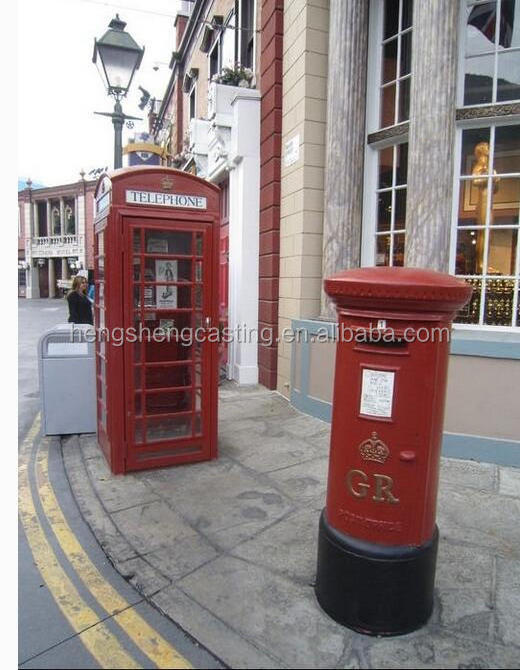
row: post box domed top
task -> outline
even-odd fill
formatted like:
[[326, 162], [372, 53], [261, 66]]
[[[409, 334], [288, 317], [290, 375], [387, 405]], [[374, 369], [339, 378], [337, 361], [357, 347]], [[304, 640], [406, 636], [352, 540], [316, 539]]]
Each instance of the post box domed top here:
[[416, 312], [425, 312], [429, 311], [453, 313], [468, 301], [472, 292], [472, 287], [465, 282], [450, 275], [430, 270], [406, 267], [367, 267], [343, 271], [324, 280], [324, 289], [327, 294], [337, 304], [338, 308], [354, 307], [382, 309], [399, 309]]

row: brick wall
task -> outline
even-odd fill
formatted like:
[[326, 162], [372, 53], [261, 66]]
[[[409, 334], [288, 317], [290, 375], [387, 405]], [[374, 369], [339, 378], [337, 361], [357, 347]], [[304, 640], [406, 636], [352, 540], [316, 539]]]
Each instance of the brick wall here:
[[259, 267], [259, 329], [268, 328], [274, 333], [270, 344], [259, 344], [258, 357], [260, 383], [271, 389], [276, 389], [278, 346], [275, 340], [278, 334], [279, 257], [280, 247], [280, 205], [282, 106], [283, 19], [284, 0], [264, 0], [261, 7], [261, 27], [262, 31], [260, 65], [262, 98], [261, 103], [261, 137], [260, 210]]

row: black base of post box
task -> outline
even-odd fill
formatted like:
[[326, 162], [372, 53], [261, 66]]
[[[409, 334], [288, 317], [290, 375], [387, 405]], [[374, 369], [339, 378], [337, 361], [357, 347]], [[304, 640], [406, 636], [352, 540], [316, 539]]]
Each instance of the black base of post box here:
[[379, 545], [356, 539], [339, 532], [328, 524], [324, 509], [320, 517], [317, 574], [315, 591], [319, 603], [326, 613], [339, 623], [358, 632], [370, 635], [391, 636], [412, 632], [425, 624], [431, 615], [438, 541], [438, 530], [437, 526], [431, 540], [419, 547]]

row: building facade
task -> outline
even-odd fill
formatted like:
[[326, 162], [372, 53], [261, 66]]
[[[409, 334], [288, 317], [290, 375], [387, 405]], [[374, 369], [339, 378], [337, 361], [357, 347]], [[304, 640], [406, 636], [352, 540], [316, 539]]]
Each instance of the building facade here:
[[63, 295], [63, 290], [70, 284], [70, 277], [80, 270], [93, 270], [93, 222], [95, 181], [86, 181], [83, 174], [79, 182], [58, 186], [33, 189], [29, 180], [26, 188], [18, 193], [19, 216], [18, 231], [18, 251], [19, 295], [28, 298], [53, 298]]
[[[520, 192], [520, 3], [508, 1], [441, 0], [416, 2], [409, 0], [286, 0], [284, 4], [282, 160], [281, 191], [279, 327], [302, 333], [300, 340], [279, 346], [277, 388], [301, 410], [330, 419], [334, 368], [333, 311], [322, 291], [322, 278], [351, 267], [385, 265], [426, 267], [456, 274], [474, 287], [473, 298], [456, 319], [452, 341], [445, 423], [444, 454], [520, 465], [520, 420], [516, 402], [520, 395], [519, 214]], [[317, 341], [311, 336], [324, 329], [330, 333], [330, 342]]]
[[277, 344], [273, 333], [277, 332], [281, 125], [281, 105], [283, 0], [198, 0], [193, 3], [184, 3], [186, 13], [178, 15], [175, 24], [177, 46], [170, 64], [172, 76], [153, 124], [156, 140], [162, 146], [165, 164], [203, 177], [220, 186], [222, 195], [222, 222], [220, 240], [220, 320], [222, 326], [243, 335], [228, 343], [226, 367], [228, 377], [244, 384], [262, 383], [273, 389], [276, 384]]

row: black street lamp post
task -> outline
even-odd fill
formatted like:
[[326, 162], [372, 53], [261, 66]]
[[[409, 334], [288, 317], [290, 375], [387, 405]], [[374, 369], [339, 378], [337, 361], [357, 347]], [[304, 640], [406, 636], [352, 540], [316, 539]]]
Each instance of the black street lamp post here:
[[117, 16], [109, 23], [109, 28], [99, 40], [94, 40], [93, 62], [97, 64], [109, 95], [113, 95], [115, 99], [115, 104], [113, 113], [103, 112], [94, 112], [98, 114], [111, 117], [114, 128], [115, 137], [114, 146], [114, 169], [122, 167], [122, 128], [125, 120], [142, 120], [138, 117], [128, 116], [123, 113], [121, 99], [126, 96], [131, 84], [135, 71], [139, 68], [144, 52], [144, 47], [140, 48], [130, 34], [124, 30], [126, 23]]

